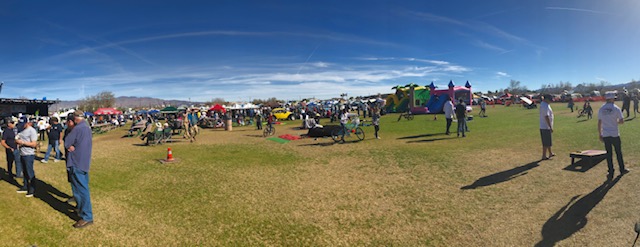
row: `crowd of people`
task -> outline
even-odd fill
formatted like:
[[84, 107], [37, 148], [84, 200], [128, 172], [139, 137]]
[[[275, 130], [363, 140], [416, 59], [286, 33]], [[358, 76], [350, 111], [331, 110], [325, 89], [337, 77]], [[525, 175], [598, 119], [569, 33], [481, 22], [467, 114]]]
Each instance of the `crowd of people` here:
[[[60, 144], [64, 147], [67, 173], [67, 177], [74, 195], [66, 203], [75, 203], [75, 210], [79, 219], [72, 226], [76, 228], [83, 228], [93, 224], [93, 215], [89, 187], [89, 176], [92, 148], [92, 131], [85, 117], [84, 112], [78, 110], [67, 116], [66, 124], [63, 126], [56, 117], [50, 118], [51, 122], [40, 124], [43, 120], [20, 114], [17, 118], [9, 118], [5, 120], [7, 126], [2, 133], [1, 145], [5, 148], [8, 178], [14, 180], [22, 178], [22, 184], [16, 193], [23, 193], [28, 198], [34, 197], [37, 190], [37, 180], [34, 168], [34, 163], [36, 159], [36, 151], [39, 141], [44, 141], [43, 134], [38, 135], [43, 125], [44, 131], [48, 136], [48, 147], [45, 156], [40, 162], [47, 163], [52, 149], [56, 151], [54, 162], [61, 161]], [[15, 173], [12, 172], [15, 163]]]

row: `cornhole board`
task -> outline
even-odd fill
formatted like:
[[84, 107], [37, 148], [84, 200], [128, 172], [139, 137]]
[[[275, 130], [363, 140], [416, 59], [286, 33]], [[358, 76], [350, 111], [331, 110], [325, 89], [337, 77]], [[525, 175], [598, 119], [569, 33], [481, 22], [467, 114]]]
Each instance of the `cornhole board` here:
[[602, 158], [607, 152], [603, 150], [582, 150], [584, 151], [580, 151], [572, 152], [570, 154], [571, 160], [571, 164], [573, 167], [575, 160], [575, 158], [580, 158], [580, 159], [588, 161], [590, 165], [592, 161], [593, 160], [597, 158]]

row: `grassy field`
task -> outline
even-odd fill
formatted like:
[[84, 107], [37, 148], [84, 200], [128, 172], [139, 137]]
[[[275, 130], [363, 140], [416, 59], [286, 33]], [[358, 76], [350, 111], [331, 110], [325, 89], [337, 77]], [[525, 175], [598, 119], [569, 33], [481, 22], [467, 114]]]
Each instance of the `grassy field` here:
[[[597, 120], [584, 121], [562, 104], [553, 104], [556, 116], [553, 149], [557, 156], [552, 160], [540, 162], [541, 148], [538, 127], [538, 110], [527, 110], [520, 107], [489, 106], [487, 118], [477, 118], [469, 123], [471, 131], [466, 138], [444, 135], [445, 118], [421, 115], [410, 121], [403, 119], [397, 122], [398, 114], [388, 114], [381, 119], [381, 140], [373, 139], [373, 127], [364, 127], [367, 136], [364, 141], [335, 144], [330, 138], [304, 139], [282, 144], [267, 140], [254, 127], [239, 127], [230, 132], [208, 129], [203, 130], [194, 144], [177, 137], [179, 142], [152, 147], [142, 146], [138, 138], [122, 138], [125, 128], [95, 136], [90, 184], [96, 224], [85, 229], [75, 230], [64, 196], [71, 193], [63, 163], [35, 164], [36, 176], [43, 181], [36, 198], [25, 198], [5, 176], [0, 184], [0, 246], [9, 246], [355, 246], [609, 246], [629, 246], [635, 238], [634, 223], [640, 219], [640, 169], [635, 169], [640, 158], [640, 120], [631, 120], [620, 127], [626, 164], [633, 172], [607, 182], [605, 161], [585, 171], [565, 170], [570, 164], [569, 151], [605, 148], [597, 139]], [[307, 133], [297, 129], [301, 122], [293, 121], [276, 127], [278, 135]], [[157, 161], [165, 157], [169, 146], [179, 162], [164, 165]]]

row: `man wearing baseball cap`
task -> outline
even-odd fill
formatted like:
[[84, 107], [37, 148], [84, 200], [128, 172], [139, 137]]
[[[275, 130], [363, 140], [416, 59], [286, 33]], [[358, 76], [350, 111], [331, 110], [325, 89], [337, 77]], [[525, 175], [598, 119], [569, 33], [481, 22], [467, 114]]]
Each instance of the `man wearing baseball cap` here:
[[89, 173], [92, 149], [92, 132], [85, 119], [84, 112], [77, 110], [72, 114], [75, 125], [68, 135], [65, 139], [64, 146], [68, 152], [67, 163], [67, 169], [74, 197], [77, 204], [78, 214], [82, 218], [73, 225], [74, 228], [83, 228], [93, 224], [93, 218], [92, 207], [90, 198], [89, 183]]
[[600, 109], [598, 113], [598, 124], [599, 138], [605, 145], [605, 149], [607, 152], [606, 157], [608, 168], [608, 173], [607, 177], [612, 180], [614, 172], [612, 153], [612, 147], [615, 148], [618, 163], [620, 170], [622, 176], [631, 170], [625, 168], [623, 158], [621, 147], [621, 141], [620, 139], [618, 125], [625, 123], [621, 109], [616, 105], [614, 103], [616, 97], [614, 92], [606, 92], [605, 95], [606, 102]]
[[23, 186], [16, 192], [21, 193], [26, 193], [26, 197], [33, 197], [35, 189], [35, 175], [34, 168], [35, 152], [37, 144], [38, 135], [36, 130], [33, 127], [35, 120], [31, 121], [26, 121], [24, 126], [24, 130], [19, 133], [19, 137], [16, 141], [17, 144], [20, 145], [20, 155], [22, 167], [24, 175], [23, 182]]
[[552, 158], [555, 154], [551, 151], [552, 143], [552, 136], [553, 130], [554, 116], [553, 111], [550, 105], [553, 96], [548, 94], [543, 95], [543, 100], [540, 105], [539, 119], [540, 123], [540, 129], [542, 144], [542, 156], [541, 160], [547, 160]]
[[13, 175], [12, 173], [14, 160], [16, 169], [15, 177], [19, 178], [23, 177], [22, 168], [20, 157], [20, 151], [17, 146], [16, 139], [18, 132], [13, 119], [9, 118], [7, 121], [7, 127], [2, 134], [2, 138], [1, 143], [4, 148], [5, 146], [6, 153], [7, 169], [9, 177], [13, 180]]

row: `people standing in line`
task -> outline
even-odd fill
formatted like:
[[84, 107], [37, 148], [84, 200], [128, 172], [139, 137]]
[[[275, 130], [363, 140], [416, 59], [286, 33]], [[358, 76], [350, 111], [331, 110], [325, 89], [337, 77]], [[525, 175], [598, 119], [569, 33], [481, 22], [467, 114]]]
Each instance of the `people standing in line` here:
[[639, 103], [638, 93], [637, 92], [633, 94], [632, 100], [633, 104], [634, 118], [637, 116], [637, 113], [640, 113], [639, 108], [638, 102]]
[[190, 127], [189, 126], [190, 136], [190, 142], [192, 142], [196, 140], [195, 136], [198, 134], [198, 118], [196, 110], [192, 110], [191, 113], [188, 114], [188, 119]]
[[18, 133], [22, 132], [24, 130], [27, 119], [26, 117], [21, 115], [18, 119], [19, 119], [17, 124], [16, 125], [16, 126]]
[[189, 131], [190, 124], [189, 123], [188, 111], [185, 111], [182, 115], [182, 127], [184, 132], [183, 134], [183, 138], [190, 139], [191, 139], [191, 137]]
[[367, 113], [370, 113], [368, 114], [371, 118], [372, 115], [370, 111], [369, 110], [368, 104], [364, 102], [362, 103], [360, 104], [362, 104], [363, 118], [367, 119]]
[[467, 127], [466, 126], [466, 116], [467, 114], [466, 109], [466, 105], [463, 100], [464, 99], [459, 99], [459, 103], [456, 106], [455, 111], [458, 122], [458, 126], [457, 124], [458, 130], [457, 135], [459, 138], [462, 133], [462, 137], [466, 137], [465, 131]]
[[540, 125], [540, 131], [542, 143], [542, 156], [541, 160], [545, 160], [552, 159], [550, 158], [556, 155], [551, 151], [552, 144], [552, 135], [553, 131], [554, 115], [550, 105], [552, 98], [551, 94], [547, 94], [543, 96], [543, 100], [540, 105], [539, 119]]
[[570, 108], [570, 109], [573, 114], [574, 110], [574, 101], [571, 94], [570, 96], [569, 94], [568, 106], [566, 107]]
[[374, 108], [374, 109], [370, 114], [372, 118], [372, 123], [374, 127], [375, 133], [375, 135], [374, 133], [376, 139], [381, 139], [378, 133], [379, 131], [380, 119], [381, 117], [379, 112], [380, 111]]
[[622, 96], [623, 102], [622, 111], [626, 111], [626, 118], [629, 118], [630, 116], [630, 107], [631, 99], [627, 90], [625, 89], [623, 94]]
[[76, 110], [73, 115], [75, 125], [69, 134], [64, 145], [66, 150], [68, 150], [67, 165], [67, 170], [70, 175], [71, 185], [74, 197], [77, 203], [78, 215], [82, 218], [72, 225], [75, 228], [82, 228], [87, 226], [93, 224], [93, 216], [89, 185], [89, 174], [92, 150], [92, 134], [91, 129], [87, 124], [84, 117], [84, 113], [80, 110]]
[[39, 140], [44, 142], [46, 133], [47, 128], [47, 124], [44, 118], [40, 118], [38, 122], [37, 121], [37, 125], [39, 136]]
[[480, 103], [481, 111], [480, 109], [479, 116], [482, 117], [487, 117], [486, 114], [486, 100], [482, 99]]
[[258, 111], [255, 115], [256, 120], [256, 124], [257, 130], [262, 130], [262, 114], [259, 112]]
[[14, 179], [13, 170], [13, 165], [15, 161], [15, 178], [22, 178], [23, 174], [20, 155], [20, 151], [16, 143], [17, 129], [15, 125], [15, 121], [9, 118], [7, 122], [7, 128], [3, 131], [2, 136], [1, 144], [5, 149], [7, 165], [7, 172], [10, 179]]
[[587, 119], [592, 119], [593, 111], [592, 106], [591, 106], [589, 101], [587, 100], [584, 107], [584, 110], [587, 115]]
[[[434, 97], [434, 100], [432, 101], [437, 102], [439, 101], [439, 96], [434, 94], [432, 97]], [[433, 114], [434, 116], [433, 120], [436, 121], [437, 119], [437, 114]], [[444, 97], [449, 97], [451, 96], [445, 95], [441, 96]]]
[[33, 127], [36, 121], [30, 121], [26, 120], [24, 130], [18, 134], [19, 136], [16, 142], [20, 147], [20, 155], [23, 172], [23, 186], [16, 192], [21, 193], [26, 193], [26, 197], [33, 197], [35, 190], [35, 175], [34, 168], [35, 152], [37, 144], [38, 139], [38, 135], [37, 131]]
[[615, 98], [615, 92], [607, 92], [605, 95], [606, 103], [599, 109], [598, 116], [598, 128], [600, 141], [604, 142], [605, 148], [607, 152], [606, 157], [608, 168], [608, 173], [607, 177], [612, 180], [614, 172], [612, 153], [612, 147], [615, 148], [616, 155], [621, 174], [622, 176], [630, 171], [626, 169], [624, 164], [618, 125], [623, 124], [624, 120], [621, 109], [614, 104]]
[[[75, 125], [74, 118], [76, 117], [72, 114], [74, 113], [69, 113], [66, 119], [66, 127], [63, 134], [63, 147], [64, 143], [68, 142], [68, 137], [70, 133], [73, 129]], [[69, 165], [68, 156], [69, 158], [68, 150], [64, 147], [65, 166], [66, 167], [70, 166]], [[67, 179], [70, 184], [72, 182], [70, 169], [66, 169], [67, 171]], [[73, 195], [67, 201], [67, 203], [76, 203], [75, 198]], [[141, 122], [142, 121], [140, 116], [139, 118]], [[72, 193], [73, 191], [73, 186], [72, 188]]]
[[455, 110], [454, 111], [454, 106], [452, 102], [450, 97], [447, 97], [447, 98], [444, 104], [443, 109], [446, 120], [446, 131], [445, 133], [446, 135], [450, 135], [450, 128], [452, 124], [453, 119]]
[[347, 129], [348, 117], [348, 109], [345, 107], [342, 111], [340, 115], [340, 124], [342, 129], [342, 133], [341, 140], [343, 144], [345, 141], [344, 137], [348, 130]]
[[54, 149], [55, 153], [54, 162], [57, 162], [61, 160], [61, 153], [59, 147], [62, 142], [62, 134], [63, 128], [61, 124], [59, 123], [57, 118], [52, 118], [52, 123], [49, 127], [48, 132], [48, 145], [47, 150], [44, 158], [40, 161], [43, 163], [47, 163], [50, 156], [51, 150]]

